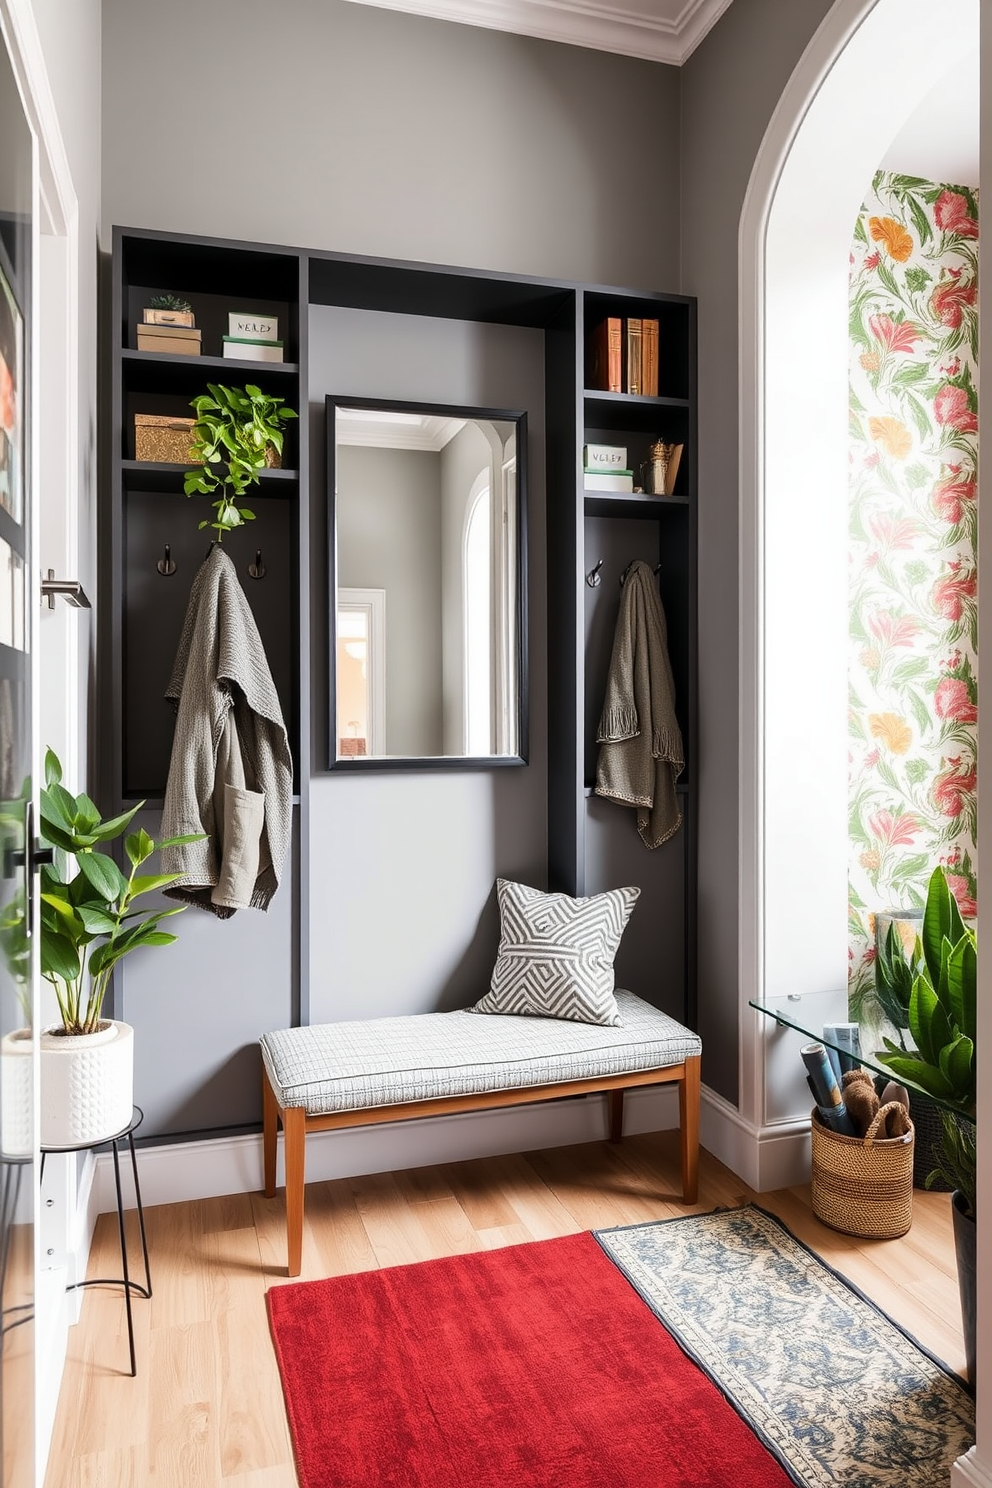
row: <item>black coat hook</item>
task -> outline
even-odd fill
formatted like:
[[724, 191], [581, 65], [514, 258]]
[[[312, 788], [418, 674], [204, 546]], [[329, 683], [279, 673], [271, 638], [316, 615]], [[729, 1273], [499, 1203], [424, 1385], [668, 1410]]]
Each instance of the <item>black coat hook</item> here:
[[248, 565], [248, 574], [254, 579], [259, 580], [265, 577], [266, 569], [262, 562], [262, 555], [260, 549], [256, 551], [254, 562]]
[[605, 561], [601, 558], [592, 570], [587, 573], [586, 578], [587, 584], [591, 587], [599, 587], [602, 581], [600, 571]]
[[[636, 560], [633, 560], [625, 569], [620, 576], [619, 583], [622, 588], [625, 583], [627, 578]], [[653, 574], [657, 577], [661, 571], [662, 565], [660, 562], [653, 568]]]
[[171, 549], [169, 544], [165, 544], [164, 549], [164, 557], [157, 562], [156, 567], [159, 574], [163, 576], [171, 576], [175, 574], [177, 570], [177, 566], [171, 558]]

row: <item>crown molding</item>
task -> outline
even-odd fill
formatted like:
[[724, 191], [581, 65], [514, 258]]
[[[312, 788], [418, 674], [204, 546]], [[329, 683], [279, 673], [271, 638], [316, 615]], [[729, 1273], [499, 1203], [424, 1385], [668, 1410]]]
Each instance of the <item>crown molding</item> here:
[[[599, 0], [497, 0], [351, 0], [363, 4], [502, 31], [674, 65], [682, 65], [730, 4], [730, 0], [666, 0], [643, 0], [632, 8], [621, 8]], [[664, 8], [673, 14], [658, 14]]]

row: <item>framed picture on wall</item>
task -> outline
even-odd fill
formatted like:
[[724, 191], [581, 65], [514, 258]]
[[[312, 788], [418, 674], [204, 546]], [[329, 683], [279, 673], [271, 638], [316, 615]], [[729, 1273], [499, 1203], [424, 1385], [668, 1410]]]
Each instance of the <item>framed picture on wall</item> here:
[[23, 492], [23, 358], [24, 330], [23, 319], [2, 262], [0, 262], [0, 504], [17, 523], [21, 523]]

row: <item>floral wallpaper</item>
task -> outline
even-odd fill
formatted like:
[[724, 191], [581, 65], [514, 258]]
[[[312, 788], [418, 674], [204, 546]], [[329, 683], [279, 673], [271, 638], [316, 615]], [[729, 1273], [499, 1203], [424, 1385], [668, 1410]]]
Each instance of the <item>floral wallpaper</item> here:
[[855, 226], [850, 282], [850, 595], [849, 986], [853, 1017], [866, 1016], [865, 994], [873, 987], [874, 910], [922, 905], [931, 868], [942, 862], [965, 917], [976, 914], [977, 529], [977, 294], [978, 210], [975, 190], [879, 172]]

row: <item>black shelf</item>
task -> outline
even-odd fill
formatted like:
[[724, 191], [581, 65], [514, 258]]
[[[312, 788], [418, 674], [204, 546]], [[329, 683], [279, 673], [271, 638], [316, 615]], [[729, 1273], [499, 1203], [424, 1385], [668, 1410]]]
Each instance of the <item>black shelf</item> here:
[[592, 392], [586, 390], [583, 395], [585, 424], [587, 431], [596, 430], [637, 433], [654, 437], [678, 438], [683, 443], [686, 424], [692, 413], [691, 403], [684, 398], [652, 397], [620, 393]]
[[672, 397], [661, 395], [656, 396], [642, 395], [585, 388], [583, 392], [583, 396], [587, 404], [600, 402], [607, 408], [647, 407], [654, 408], [673, 408], [690, 409], [691, 403], [688, 398]]
[[277, 362], [246, 360], [202, 355], [170, 354], [125, 348], [122, 352], [124, 364], [133, 363], [150, 367], [159, 366], [165, 369], [185, 368], [193, 366], [206, 368], [210, 370], [239, 370], [267, 375], [271, 373], [278, 375], [299, 375], [299, 365], [294, 362]]
[[[123, 488], [130, 493], [174, 493], [183, 491], [183, 477], [191, 466], [184, 464], [131, 460], [123, 460], [121, 464]], [[298, 472], [294, 469], [268, 469], [260, 472], [260, 482], [263, 489], [260, 493], [268, 496], [295, 495], [295, 487], [298, 481]], [[249, 486], [249, 493], [255, 488]]]
[[593, 516], [604, 516], [643, 517], [663, 520], [667, 511], [683, 511], [690, 505], [691, 499], [688, 495], [661, 496], [644, 493], [589, 492], [585, 490], [583, 500], [585, 514]]

